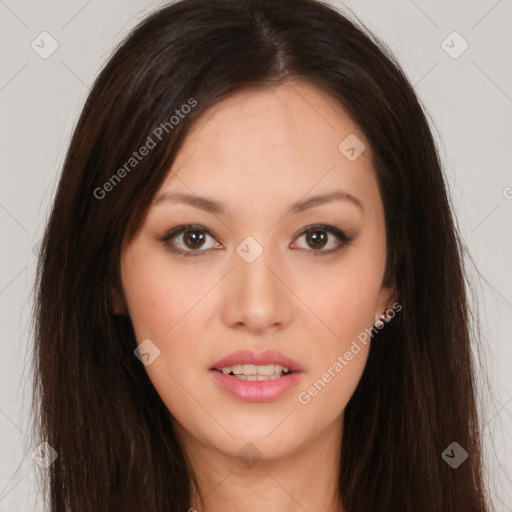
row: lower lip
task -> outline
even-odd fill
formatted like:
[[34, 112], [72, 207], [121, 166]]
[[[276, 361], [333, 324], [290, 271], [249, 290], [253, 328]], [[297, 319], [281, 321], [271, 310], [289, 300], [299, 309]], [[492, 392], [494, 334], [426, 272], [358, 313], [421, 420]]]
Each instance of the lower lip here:
[[274, 380], [258, 381], [245, 381], [225, 374], [216, 370], [210, 370], [214, 380], [219, 386], [223, 390], [232, 396], [246, 402], [269, 402], [277, 399], [297, 384], [303, 374], [302, 372], [294, 372]]

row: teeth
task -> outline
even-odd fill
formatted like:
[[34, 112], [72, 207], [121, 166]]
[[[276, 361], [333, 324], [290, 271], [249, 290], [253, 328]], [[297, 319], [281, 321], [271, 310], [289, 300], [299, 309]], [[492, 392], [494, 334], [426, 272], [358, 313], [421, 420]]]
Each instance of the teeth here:
[[241, 365], [235, 365], [222, 368], [222, 373], [227, 375], [231, 373], [238, 378], [242, 380], [252, 381], [257, 380], [273, 380], [281, 377], [281, 372], [286, 373], [290, 372], [289, 368], [279, 365], [269, 364], [263, 365], [243, 364]]
[[274, 374], [270, 376], [256, 375], [247, 375], [240, 374], [242, 375], [232, 375], [236, 378], [240, 380], [250, 381], [254, 381], [259, 380], [257, 381], [275, 380], [280, 378], [282, 376], [279, 374]]

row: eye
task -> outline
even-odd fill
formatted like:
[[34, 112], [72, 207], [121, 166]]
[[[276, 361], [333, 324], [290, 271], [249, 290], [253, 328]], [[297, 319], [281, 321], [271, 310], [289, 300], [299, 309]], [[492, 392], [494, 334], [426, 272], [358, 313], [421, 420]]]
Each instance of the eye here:
[[214, 239], [216, 238], [204, 227], [197, 225], [186, 225], [180, 226], [172, 230], [161, 238], [161, 242], [172, 252], [182, 254], [186, 256], [195, 256], [204, 253], [213, 248], [222, 248], [222, 245], [215, 242], [207, 244], [207, 237]]
[[[335, 227], [321, 224], [310, 226], [300, 234], [298, 238], [305, 237], [306, 242], [313, 251], [314, 256], [334, 253], [352, 241], [356, 237], [352, 236], [349, 236], [343, 231]], [[332, 246], [326, 250], [323, 249], [330, 244]], [[329, 238], [334, 238], [334, 240], [329, 240]]]
[[[207, 229], [199, 225], [183, 225], [175, 228], [159, 239], [169, 251], [186, 256], [198, 256], [206, 253], [211, 249], [223, 249], [222, 245], [216, 241], [216, 237]], [[297, 239], [304, 237], [309, 247], [298, 248], [309, 250], [314, 256], [330, 254], [336, 252], [351, 242], [355, 237], [349, 236], [343, 231], [335, 227], [321, 224], [309, 226], [298, 235]], [[208, 245], [208, 238], [213, 239]], [[331, 247], [326, 250], [324, 249], [330, 245]]]

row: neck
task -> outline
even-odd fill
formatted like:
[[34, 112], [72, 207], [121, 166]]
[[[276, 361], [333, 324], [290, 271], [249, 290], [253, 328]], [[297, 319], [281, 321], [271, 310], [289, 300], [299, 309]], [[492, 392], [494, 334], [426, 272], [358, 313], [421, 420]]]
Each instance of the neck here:
[[192, 486], [192, 502], [190, 512], [219, 512], [227, 510], [244, 510], [244, 512], [300, 512], [318, 510], [326, 512], [343, 512], [338, 487], [342, 422], [341, 418], [331, 425], [329, 432], [321, 432], [305, 446], [301, 446], [285, 456], [275, 459], [264, 457], [258, 460], [242, 461], [239, 457], [227, 455], [197, 442], [187, 442], [186, 452], [201, 491]]

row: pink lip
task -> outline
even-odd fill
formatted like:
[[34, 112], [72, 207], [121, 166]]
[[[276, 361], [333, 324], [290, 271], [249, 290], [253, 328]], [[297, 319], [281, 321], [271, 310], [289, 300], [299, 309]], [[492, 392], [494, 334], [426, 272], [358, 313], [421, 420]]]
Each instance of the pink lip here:
[[[217, 385], [223, 390], [234, 397], [247, 402], [269, 402], [277, 399], [297, 384], [303, 376], [304, 370], [300, 364], [278, 352], [272, 351], [259, 352], [245, 351], [239, 351], [226, 356], [215, 363], [209, 372]], [[292, 372], [279, 378], [274, 380], [258, 381], [246, 381], [238, 379], [234, 376], [223, 374], [221, 369], [228, 366], [232, 366], [237, 364], [251, 364], [255, 365], [274, 364], [287, 367]]]
[[209, 372], [214, 380], [224, 391], [238, 399], [248, 402], [269, 402], [278, 398], [298, 383], [304, 374], [301, 372], [295, 372], [274, 380], [260, 381], [245, 381], [229, 375], [224, 374], [216, 370], [210, 370]]
[[244, 351], [237, 351], [221, 359], [213, 364], [211, 369], [218, 370], [222, 370], [222, 368], [239, 364], [251, 364], [255, 365], [274, 364], [283, 366], [288, 368], [294, 372], [303, 372], [304, 370], [300, 364], [278, 352], [274, 351], [255, 352], [246, 350]]

